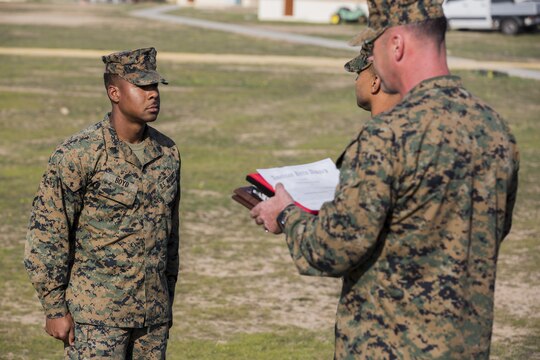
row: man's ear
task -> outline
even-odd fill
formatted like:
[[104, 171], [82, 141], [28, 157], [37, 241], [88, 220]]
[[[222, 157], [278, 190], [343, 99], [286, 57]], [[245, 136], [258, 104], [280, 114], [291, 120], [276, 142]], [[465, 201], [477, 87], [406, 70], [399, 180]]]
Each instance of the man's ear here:
[[107, 93], [110, 100], [115, 103], [118, 103], [120, 98], [120, 91], [119, 87], [113, 84], [109, 84], [107, 88]]
[[394, 59], [394, 61], [399, 62], [403, 58], [404, 52], [404, 47], [405, 45], [404, 38], [403, 34], [399, 33], [394, 33], [391, 39], [391, 48], [390, 50]]
[[378, 75], [373, 75], [371, 82], [370, 91], [372, 95], [375, 95], [380, 91], [381, 87], [381, 80]]

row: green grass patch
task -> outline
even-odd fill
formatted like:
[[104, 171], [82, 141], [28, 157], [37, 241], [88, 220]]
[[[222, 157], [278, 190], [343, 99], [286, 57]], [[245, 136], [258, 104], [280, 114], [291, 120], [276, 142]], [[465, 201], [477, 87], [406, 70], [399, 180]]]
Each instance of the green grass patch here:
[[282, 334], [270, 334], [266, 333], [245, 335], [239, 335], [228, 341], [192, 341], [188, 342], [180, 340], [171, 344], [168, 349], [168, 358], [175, 359], [185, 359], [202, 360], [207, 359], [240, 360], [244, 359], [273, 360], [277, 359], [290, 360], [320, 360], [332, 358], [333, 354], [331, 349], [334, 340], [329, 336], [321, 340], [320, 335], [306, 331], [289, 331]]

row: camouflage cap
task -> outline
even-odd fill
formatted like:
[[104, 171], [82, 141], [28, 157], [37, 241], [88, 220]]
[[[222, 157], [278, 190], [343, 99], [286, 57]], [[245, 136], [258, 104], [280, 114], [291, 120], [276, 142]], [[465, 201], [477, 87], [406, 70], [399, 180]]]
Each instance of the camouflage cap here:
[[368, 43], [364, 42], [362, 46], [359, 55], [347, 62], [344, 66], [345, 70], [349, 72], [356, 72], [358, 73], [368, 68], [372, 63], [369, 59], [372, 53], [372, 47], [373, 49], [372, 43]]
[[105, 73], [114, 74], [118, 75], [127, 81], [138, 86], [144, 86], [158, 83], [169, 84], [166, 80], [162, 78], [156, 70], [156, 49], [152, 47], [139, 49], [123, 51], [110, 54], [111, 55], [102, 56], [102, 60], [105, 64]]
[[369, 14], [369, 20], [368, 18], [369, 27], [364, 30], [351, 40], [350, 45], [359, 45], [367, 41], [372, 42], [376, 39], [387, 29], [393, 26], [403, 25], [421, 22], [430, 19], [444, 17], [442, 5], [443, 0], [421, 0], [417, 1], [409, 0], [368, 0]]

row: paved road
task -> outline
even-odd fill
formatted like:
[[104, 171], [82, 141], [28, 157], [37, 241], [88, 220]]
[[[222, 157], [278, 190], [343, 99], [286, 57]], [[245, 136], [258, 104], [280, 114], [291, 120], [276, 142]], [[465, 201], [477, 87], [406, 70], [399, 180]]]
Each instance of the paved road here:
[[148, 18], [158, 20], [185, 25], [220, 31], [228, 32], [253, 37], [260, 37], [278, 41], [285, 41], [293, 43], [304, 44], [337, 49], [358, 51], [347, 44], [345, 42], [317, 37], [289, 33], [269, 30], [248, 26], [197, 19], [169, 14], [165, 13], [181, 8], [176, 5], [168, 5], [134, 11], [131, 14], [138, 17]]
[[[350, 46], [345, 42], [313, 36], [301, 35], [264, 29], [248, 26], [197, 19], [168, 14], [166, 13], [179, 8], [177, 5], [162, 6], [139, 10], [132, 12], [133, 16], [157, 20], [191, 26], [220, 31], [229, 32], [246, 36], [267, 38], [272, 40], [324, 47], [333, 49], [348, 50], [355, 53], [359, 50]], [[471, 69], [499, 71], [513, 76], [540, 80], [540, 64], [532, 63], [502, 62], [487, 62], [455, 57], [448, 57], [449, 65], [451, 69]]]

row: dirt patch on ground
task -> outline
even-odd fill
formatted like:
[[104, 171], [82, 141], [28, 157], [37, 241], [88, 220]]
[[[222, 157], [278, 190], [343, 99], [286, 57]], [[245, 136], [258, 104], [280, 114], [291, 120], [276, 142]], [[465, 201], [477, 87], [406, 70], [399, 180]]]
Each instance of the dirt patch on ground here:
[[538, 300], [540, 297], [540, 291], [539, 287], [531, 286], [517, 279], [511, 282], [498, 282], [496, 286], [495, 299], [496, 306], [502, 308], [513, 316], [520, 318], [540, 318], [540, 313], [537, 312], [539, 305]]
[[[38, 325], [43, 324], [44, 318], [37, 296], [27, 297], [21, 297], [21, 284], [10, 281], [6, 281], [2, 286], [2, 296], [0, 299], [0, 309], [3, 309], [0, 313], [0, 321], [2, 324], [11, 323], [16, 323], [26, 325]], [[29, 283], [24, 285], [26, 288], [30, 286]], [[21, 272], [23, 270], [21, 265]]]
[[[259, 234], [256, 228], [250, 228], [244, 219], [229, 208], [205, 213], [205, 219], [201, 219], [203, 213], [192, 215], [185, 222], [184, 234], [187, 243], [184, 251], [188, 254], [182, 260], [184, 277], [195, 279], [199, 277], [223, 284], [221, 289], [202, 289], [191, 292], [182, 300], [188, 308], [215, 309], [221, 307], [225, 309], [242, 307], [246, 312], [239, 321], [218, 319], [209, 321], [206, 326], [208, 333], [192, 334], [196, 337], [208, 338], [209, 333], [225, 340], [229, 334], [273, 331], [277, 328], [294, 327], [310, 330], [331, 330], [335, 321], [335, 314], [341, 283], [339, 279], [305, 277], [298, 275], [292, 262], [283, 237], [276, 237], [266, 234]], [[538, 288], [528, 285], [524, 279], [514, 278], [512, 282], [497, 281], [495, 303], [497, 310], [514, 319], [538, 317], [537, 299], [540, 295]], [[501, 320], [494, 325], [494, 342], [528, 336], [528, 328], [516, 328]], [[200, 197], [219, 197], [217, 193], [192, 191], [189, 196]], [[255, 244], [264, 244], [259, 253], [251, 253], [250, 249]], [[213, 244], [212, 237], [226, 246], [218, 246], [212, 251], [208, 250]], [[194, 253], [206, 249], [200, 256]], [[518, 257], [507, 260], [519, 262]], [[186, 315], [180, 312], [178, 316]]]
[[88, 11], [89, 7], [82, 2], [79, 6], [51, 4], [46, 5], [42, 4], [30, 4], [26, 3], [22, 4], [14, 3], [0, 3], [0, 24], [23, 25], [44, 25], [53, 26], [74, 27], [100, 24], [104, 23], [107, 19], [103, 17], [92, 14]]
[[[240, 214], [224, 208], [220, 211], [200, 212], [194, 216], [190, 214], [184, 222], [184, 254], [181, 258], [183, 279], [185, 286], [194, 288], [182, 300], [178, 314], [180, 318], [191, 318], [186, 313], [198, 308], [197, 313], [203, 313], [227, 309], [233, 313], [236, 311], [244, 313], [235, 319], [223, 319], [219, 316], [204, 324], [205, 331], [191, 335], [198, 338], [209, 338], [209, 333], [222, 339], [237, 333], [272, 332], [278, 328], [295, 327], [310, 330], [332, 329], [335, 321], [335, 313], [341, 283], [340, 279], [305, 277], [298, 275], [282, 236], [277, 237], [265, 233], [250, 223], [248, 212]], [[191, 196], [207, 197], [206, 193], [190, 192]]]
[[61, 12], [49, 14], [38, 12], [30, 12], [26, 13], [4, 14], [0, 13], [0, 24], [25, 25], [46, 25], [53, 26], [76, 27], [86, 25], [93, 25], [105, 23], [104, 19], [90, 15], [84, 15], [66, 12]]
[[59, 93], [58, 92], [49, 88], [28, 87], [16, 86], [0, 86], [0, 92], [19, 93], [27, 94], [50, 95], [56, 95]]
[[527, 329], [512, 327], [513, 326], [503, 325], [495, 322], [493, 329], [492, 340], [494, 342], [511, 339], [513, 338], [526, 336], [528, 333]]

